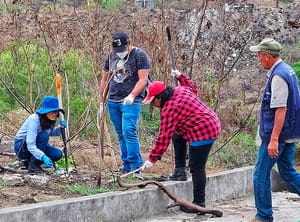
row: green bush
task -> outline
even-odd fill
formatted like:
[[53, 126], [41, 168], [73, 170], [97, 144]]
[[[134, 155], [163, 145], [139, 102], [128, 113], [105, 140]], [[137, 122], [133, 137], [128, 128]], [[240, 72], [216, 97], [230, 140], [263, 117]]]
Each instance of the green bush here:
[[159, 114], [160, 110], [156, 109], [153, 109], [153, 112], [150, 108], [150, 106], [144, 106], [142, 112], [141, 111], [141, 115], [143, 122], [143, 126], [147, 132], [154, 136], [158, 133], [160, 124], [160, 118]]
[[107, 10], [108, 11], [113, 11], [119, 8], [124, 4], [126, 4], [127, 1], [125, 0], [103, 0], [101, 3], [101, 8], [103, 8]]
[[298, 62], [296, 62], [292, 64], [292, 66], [294, 69], [297, 75], [298, 79], [300, 79], [300, 61]]
[[[19, 42], [12, 45], [0, 54], [0, 89], [2, 93], [0, 95], [0, 112], [7, 112], [14, 109], [22, 108], [16, 98], [21, 101], [27, 103], [34, 111], [40, 107], [42, 98], [46, 95], [56, 95], [55, 78], [55, 74], [52, 66], [58, 66], [62, 77], [62, 89], [63, 107], [70, 118], [68, 123], [83, 123], [91, 119], [96, 114], [96, 108], [93, 108], [96, 102], [94, 90], [95, 86], [93, 67], [90, 58], [79, 50], [69, 50], [61, 54], [57, 53], [57, 57], [49, 58], [49, 54], [46, 48], [27, 42]], [[74, 124], [76, 128], [72, 128], [72, 124], [69, 124], [71, 130], [77, 131], [80, 125]], [[90, 110], [83, 118], [82, 116], [86, 109]], [[53, 61], [53, 64], [49, 61]]]
[[[217, 152], [211, 157], [214, 161], [211, 161], [217, 165], [222, 165], [227, 168], [236, 168], [254, 164], [257, 154], [257, 147], [255, 144], [255, 137], [254, 135], [246, 134], [238, 134], [225, 146]], [[218, 140], [216, 145], [220, 145]]]

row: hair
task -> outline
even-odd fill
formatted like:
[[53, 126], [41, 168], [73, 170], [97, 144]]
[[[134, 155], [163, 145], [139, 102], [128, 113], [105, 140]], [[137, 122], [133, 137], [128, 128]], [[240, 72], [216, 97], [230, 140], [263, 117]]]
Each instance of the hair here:
[[55, 126], [56, 120], [51, 120], [47, 118], [46, 114], [38, 114], [39, 116], [39, 118], [42, 130], [53, 129]]
[[161, 93], [154, 97], [160, 99], [161, 99], [160, 105], [161, 107], [161, 109], [168, 100], [169, 100], [172, 95], [174, 90], [171, 86], [167, 86], [165, 90]]
[[277, 58], [281, 56], [278, 54], [274, 55], [276, 54], [269, 54], [273, 57], [271, 58]]

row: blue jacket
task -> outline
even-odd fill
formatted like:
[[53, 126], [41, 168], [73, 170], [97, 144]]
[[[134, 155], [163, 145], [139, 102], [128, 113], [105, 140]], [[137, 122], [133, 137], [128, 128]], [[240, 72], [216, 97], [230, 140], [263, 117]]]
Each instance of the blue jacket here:
[[[41, 127], [39, 117], [37, 113], [34, 113], [29, 116], [22, 125], [15, 137], [15, 142], [22, 140], [22, 141], [26, 140], [27, 147], [29, 152], [38, 160], [42, 160], [42, 156], [46, 154], [36, 146], [36, 141], [37, 135], [43, 131]], [[61, 129], [59, 125], [52, 130], [49, 129], [45, 131], [50, 135], [48, 136], [57, 136], [61, 135]]]
[[275, 108], [270, 109], [271, 93], [271, 82], [274, 75], [278, 75], [286, 81], [288, 85], [288, 92], [289, 90], [287, 105], [287, 112], [285, 118], [284, 125], [279, 137], [279, 141], [282, 142], [288, 139], [300, 138], [300, 91], [299, 86], [298, 79], [294, 70], [288, 65], [285, 62], [281, 61], [272, 69], [263, 94], [263, 99], [261, 107], [260, 118], [260, 136], [264, 142], [268, 142], [270, 139], [272, 131], [274, 126], [275, 112]]

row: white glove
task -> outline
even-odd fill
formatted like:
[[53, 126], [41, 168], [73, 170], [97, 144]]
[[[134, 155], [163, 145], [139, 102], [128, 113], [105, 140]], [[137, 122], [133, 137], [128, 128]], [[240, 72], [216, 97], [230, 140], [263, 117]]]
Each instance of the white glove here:
[[175, 78], [177, 78], [182, 74], [176, 69], [174, 70], [173, 68], [171, 71], [171, 76]]
[[99, 105], [99, 111], [98, 112], [100, 120], [105, 112], [105, 108], [103, 103], [102, 101]]
[[124, 98], [123, 106], [124, 105], [129, 105], [133, 104], [135, 97], [131, 94], [128, 95], [128, 96]]
[[144, 171], [146, 168], [149, 169], [153, 167], [153, 163], [151, 162], [152, 161], [146, 160], [141, 168], [141, 171]]

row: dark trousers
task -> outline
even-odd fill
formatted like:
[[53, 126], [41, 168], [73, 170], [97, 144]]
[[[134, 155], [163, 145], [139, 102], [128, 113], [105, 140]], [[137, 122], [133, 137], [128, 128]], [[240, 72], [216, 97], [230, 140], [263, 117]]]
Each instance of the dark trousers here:
[[[36, 144], [37, 148], [41, 150], [54, 162], [62, 158], [62, 151], [58, 148], [57, 148], [48, 144], [49, 139], [49, 135], [48, 133], [43, 131], [37, 135], [36, 142]], [[27, 160], [32, 163], [40, 164], [43, 162], [41, 161], [36, 159], [30, 152], [27, 147], [26, 141], [24, 140], [15, 140], [14, 146], [14, 150], [19, 159], [26, 160]]]
[[182, 136], [175, 133], [174, 132], [172, 139], [173, 144], [174, 148], [175, 164], [175, 168], [179, 168], [186, 167], [186, 162], [187, 146], [187, 142]]
[[189, 146], [189, 165], [190, 171], [192, 175], [193, 189], [193, 195], [194, 199], [193, 202], [200, 203], [204, 203], [205, 205], [205, 196], [206, 176], [206, 172], [205, 168], [208, 157], [208, 155], [211, 149], [213, 144], [206, 144], [208, 145], [196, 146]]

